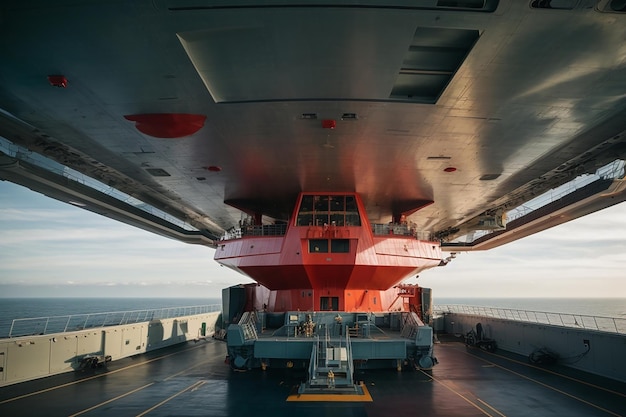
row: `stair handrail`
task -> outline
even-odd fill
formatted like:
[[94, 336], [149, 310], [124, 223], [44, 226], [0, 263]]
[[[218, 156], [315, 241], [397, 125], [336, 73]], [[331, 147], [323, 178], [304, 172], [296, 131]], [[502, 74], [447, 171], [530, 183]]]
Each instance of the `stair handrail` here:
[[256, 320], [257, 320], [255, 311], [245, 311], [242, 315], [238, 322], [243, 330], [244, 334], [244, 338], [247, 340], [257, 340], [258, 336], [256, 328]]
[[317, 365], [318, 359], [318, 352], [319, 336], [316, 336], [316, 341], [317, 342], [312, 345], [312, 350], [310, 359], [309, 370], [309, 381], [310, 381], [314, 378], [317, 373], [318, 363]]
[[419, 327], [424, 326], [424, 324], [413, 310], [409, 312], [402, 314], [406, 314], [401, 331], [401, 336], [404, 338], [411, 338], [415, 333]]
[[580, 328], [610, 333], [626, 334], [626, 318], [584, 315], [580, 314], [551, 312], [530, 310], [520, 310], [511, 308], [452, 304], [438, 305], [433, 310], [439, 314], [451, 313], [472, 315], [524, 322], [553, 325], [571, 328]]
[[347, 331], [345, 336], [346, 336], [345, 340], [346, 344], [347, 362], [347, 373], [346, 377], [349, 385], [353, 385], [353, 367], [352, 350], [350, 338], [350, 337]]

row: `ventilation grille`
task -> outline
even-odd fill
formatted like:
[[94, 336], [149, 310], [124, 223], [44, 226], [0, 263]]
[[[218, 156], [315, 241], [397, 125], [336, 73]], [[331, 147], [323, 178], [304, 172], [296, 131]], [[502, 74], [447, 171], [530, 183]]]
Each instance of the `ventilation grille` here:
[[600, 0], [596, 7], [598, 11], [609, 13], [626, 13], [626, 0]]
[[211, 10], [252, 9], [272, 9], [318, 8], [336, 7], [357, 9], [362, 8], [424, 10], [433, 10], [444, 9], [452, 11], [494, 12], [497, 8], [500, 0], [415, 0], [411, 1], [401, 0], [362, 0], [358, 2], [352, 1], [310, 1], [305, 4], [292, 4], [291, 2], [278, 0], [263, 2], [256, 0], [235, 0], [225, 1], [221, 4], [211, 0], [152, 0], [158, 9], [174, 12], [181, 12]]
[[396, 100], [435, 103], [462, 63], [479, 37], [478, 30], [435, 28], [426, 28], [420, 27], [415, 32], [413, 41], [403, 59], [403, 63], [389, 98]]
[[146, 171], [152, 175], [152, 176], [159, 177], [166, 177], [171, 176], [168, 172], [163, 169], [159, 168], [146, 168]]

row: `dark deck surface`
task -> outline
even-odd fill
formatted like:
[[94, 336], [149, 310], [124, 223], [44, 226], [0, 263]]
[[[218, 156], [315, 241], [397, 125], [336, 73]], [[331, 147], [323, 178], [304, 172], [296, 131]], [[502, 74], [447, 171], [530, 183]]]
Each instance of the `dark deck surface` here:
[[275, 369], [234, 372], [224, 362], [226, 351], [225, 342], [212, 341], [192, 343], [110, 363], [108, 369], [65, 374], [0, 388], [0, 416], [142, 416], [270, 416], [274, 417], [339, 416], [556, 416], [626, 416], [626, 384], [561, 367], [545, 369], [530, 365], [524, 357], [500, 351], [492, 354], [451, 341], [436, 345], [435, 353], [440, 362], [431, 373], [411, 370], [400, 372], [394, 370], [356, 371], [355, 380], [364, 382], [374, 402], [286, 402], [287, 397], [305, 376], [302, 371]]

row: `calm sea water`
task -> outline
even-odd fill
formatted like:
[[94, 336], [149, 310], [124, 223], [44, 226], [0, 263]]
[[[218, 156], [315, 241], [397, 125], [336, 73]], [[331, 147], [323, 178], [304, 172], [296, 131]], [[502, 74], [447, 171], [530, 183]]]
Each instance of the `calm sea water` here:
[[221, 304], [221, 299], [215, 298], [107, 298], [0, 298], [0, 338], [7, 337], [13, 320], [20, 318], [30, 318], [60, 316], [91, 313], [100, 313], [126, 311], [148, 310], [175, 307], [196, 306], [216, 304]]
[[[215, 304], [220, 304], [222, 300], [213, 298], [96, 298], [0, 298], [0, 337], [7, 337], [13, 319], [35, 317], [63, 316], [77, 314], [128, 311]], [[562, 298], [440, 298], [434, 297], [434, 305], [459, 304], [505, 308], [596, 316], [626, 318], [626, 298], [590, 298], [586, 299]]]

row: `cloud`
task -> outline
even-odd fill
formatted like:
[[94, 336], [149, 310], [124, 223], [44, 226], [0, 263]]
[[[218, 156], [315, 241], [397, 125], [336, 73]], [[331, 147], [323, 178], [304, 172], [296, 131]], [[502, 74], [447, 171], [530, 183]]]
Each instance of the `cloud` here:
[[71, 222], [72, 218], [76, 215], [70, 211], [63, 211], [52, 209], [42, 209], [30, 208], [26, 209], [8, 208], [0, 208], [0, 217], [3, 222], [28, 222], [37, 223], [43, 221], [66, 221]]
[[53, 284], [25, 285], [7, 284], [0, 283], [0, 297], [5, 298], [34, 297], [58, 297], [105, 298], [109, 297], [118, 298], [165, 298], [169, 299], [180, 298], [207, 299], [201, 303], [205, 305], [208, 301], [215, 302], [221, 297], [221, 287], [182, 286], [177, 284], [143, 286], [138, 284], [114, 285], [75, 285]]
[[626, 241], [623, 236], [626, 231], [626, 204], [623, 203], [604, 210], [488, 251], [461, 253], [447, 266], [424, 271], [417, 282], [424, 286], [433, 288], [435, 297], [592, 297], [626, 297], [626, 281], [622, 279]]
[[[87, 296], [188, 296], [219, 295], [222, 288], [251, 280], [227, 268], [221, 268], [213, 259], [214, 251], [206, 247], [189, 245], [152, 234], [50, 199], [31, 192], [3, 193], [5, 184], [0, 183], [0, 292], [0, 296], [49, 295], [53, 294]], [[626, 296], [626, 282], [623, 278], [623, 255], [626, 251], [626, 204], [622, 204], [486, 252], [461, 253], [449, 266], [424, 271], [416, 282], [433, 289], [435, 297], [468, 296], [513, 296], [542, 297], [579, 296]]]
[[107, 241], [123, 242], [132, 239], [137, 239], [140, 235], [135, 231], [122, 229], [108, 228], [87, 228], [74, 226], [65, 228], [42, 228], [16, 229], [12, 230], [5, 228], [2, 234], [2, 238], [0, 246], [8, 246], [20, 244], [44, 243], [56, 243], [67, 242], [72, 243], [88, 241], [95, 241], [105, 245]]

